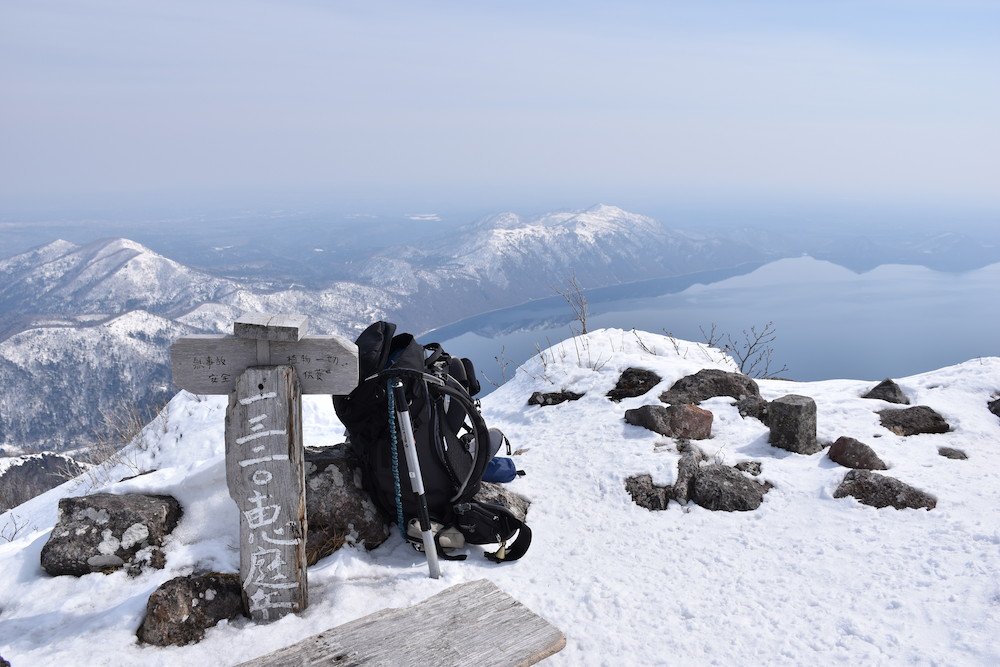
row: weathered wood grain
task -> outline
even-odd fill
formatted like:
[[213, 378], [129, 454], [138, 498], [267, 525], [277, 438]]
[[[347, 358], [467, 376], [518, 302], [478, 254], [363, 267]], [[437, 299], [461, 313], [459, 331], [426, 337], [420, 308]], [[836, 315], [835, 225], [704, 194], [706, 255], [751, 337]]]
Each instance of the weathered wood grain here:
[[234, 333], [236, 337], [266, 340], [271, 341], [296, 342], [306, 334], [308, 318], [302, 315], [276, 314], [248, 314], [241, 317], [234, 322]]
[[468, 665], [497, 667], [533, 665], [565, 647], [566, 639], [560, 630], [502, 591], [487, 579], [455, 585], [415, 606], [403, 609], [387, 609], [331, 629], [287, 647], [245, 663], [240, 667], [298, 667], [310, 665], [367, 666], [427, 666], [456, 667]]
[[305, 509], [304, 458], [302, 443], [301, 399], [295, 371], [289, 366], [250, 368], [241, 374], [231, 395], [226, 416], [226, 472], [229, 492], [240, 511], [241, 557], [240, 575], [243, 587], [244, 609], [253, 620], [267, 622], [307, 608], [307, 585], [305, 543], [307, 529]]
[[[258, 358], [257, 340], [215, 335], [193, 335], [178, 339], [171, 347], [171, 367], [175, 386], [199, 394], [228, 394], [235, 388], [237, 378], [247, 368], [259, 365]], [[269, 348], [270, 362], [277, 365], [289, 365], [295, 367], [303, 393], [341, 395], [349, 393], [358, 385], [358, 351], [354, 343], [338, 336], [307, 336], [296, 342], [263, 341]]]

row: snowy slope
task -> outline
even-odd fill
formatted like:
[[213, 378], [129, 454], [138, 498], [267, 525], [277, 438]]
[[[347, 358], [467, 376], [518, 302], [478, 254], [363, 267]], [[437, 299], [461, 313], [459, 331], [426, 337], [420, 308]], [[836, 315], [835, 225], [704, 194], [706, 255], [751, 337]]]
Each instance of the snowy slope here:
[[[715, 414], [712, 439], [699, 443], [709, 455], [730, 464], [751, 459], [762, 463], [762, 477], [774, 484], [760, 509], [745, 513], [713, 513], [693, 505], [652, 512], [635, 506], [623, 487], [626, 476], [649, 472], [659, 484], [672, 482], [678, 456], [675, 442], [623, 422], [624, 410], [651, 402], [676, 379], [705, 367], [733, 368], [716, 350], [651, 334], [602, 329], [554, 347], [525, 364], [515, 378], [482, 401], [487, 422], [504, 430], [521, 452], [517, 464], [529, 473], [510, 485], [534, 501], [527, 517], [536, 538], [526, 558], [498, 567], [473, 554], [467, 563], [444, 563], [442, 580], [429, 580], [423, 559], [395, 536], [373, 552], [344, 549], [310, 568], [309, 610], [264, 627], [241, 620], [216, 626], [200, 644], [182, 648], [139, 647], [134, 638], [149, 594], [167, 578], [193, 572], [237, 570], [237, 513], [226, 491], [222, 449], [225, 398], [177, 394], [166, 413], [132, 447], [118, 470], [80, 478], [0, 516], [0, 533], [24, 526], [11, 542], [0, 546], [0, 653], [14, 665], [112, 664], [117, 665], [236, 664], [378, 609], [411, 605], [455, 583], [486, 577], [559, 627], [568, 637], [568, 646], [546, 665], [850, 664], [987, 665], [1000, 663], [1000, 579], [1000, 421], [985, 406], [1000, 390], [1000, 358], [984, 358], [896, 381], [916, 404], [931, 405], [953, 425], [949, 434], [898, 437], [880, 426], [874, 411], [891, 405], [858, 397], [880, 378], [802, 383], [760, 380], [765, 399], [795, 392], [816, 399], [821, 442], [849, 434], [869, 444], [891, 467], [888, 474], [938, 496], [935, 510], [878, 510], [832, 495], [845, 471], [820, 453], [805, 457], [769, 447], [766, 428], [755, 420], [741, 418], [729, 399], [711, 399], [702, 405]], [[167, 547], [167, 568], [130, 579], [123, 573], [49, 578], [39, 568], [39, 553], [54, 522], [57, 497], [96, 490], [174, 493], [186, 514]], [[342, 432], [327, 398], [306, 396], [305, 439], [311, 445], [339, 443]], [[632, 366], [655, 370], [665, 380], [648, 395], [614, 404], [605, 398], [623, 369]], [[525, 405], [530, 393], [562, 388], [587, 393], [580, 401], [545, 408]], [[937, 455], [939, 445], [966, 450], [968, 461], [950, 460]], [[139, 471], [153, 472], [121, 482], [104, 482]]]

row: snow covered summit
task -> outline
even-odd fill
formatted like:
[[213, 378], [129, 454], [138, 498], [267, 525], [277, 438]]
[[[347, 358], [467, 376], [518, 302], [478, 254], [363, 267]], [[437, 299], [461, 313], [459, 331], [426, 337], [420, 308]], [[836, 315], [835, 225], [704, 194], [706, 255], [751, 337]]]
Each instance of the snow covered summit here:
[[[714, 416], [711, 438], [698, 443], [714, 462], [759, 462], [762, 478], [774, 486], [753, 512], [712, 512], [691, 504], [653, 513], [634, 504], [623, 482], [633, 474], [650, 474], [658, 485], [674, 482], [679, 443], [623, 421], [624, 410], [652, 403], [677, 380], [705, 368], [734, 369], [731, 361], [713, 348], [644, 332], [604, 329], [552, 346], [525, 364], [512, 380], [482, 400], [486, 422], [503, 430], [514, 444], [518, 466], [528, 472], [510, 486], [533, 501], [528, 517], [535, 540], [525, 559], [499, 567], [472, 553], [468, 562], [444, 564], [441, 580], [428, 579], [423, 559], [396, 535], [372, 552], [344, 548], [309, 569], [310, 609], [270, 625], [256, 626], [242, 620], [219, 624], [198, 644], [180, 648], [140, 647], [134, 638], [150, 593], [165, 580], [185, 573], [238, 570], [236, 507], [227, 495], [223, 457], [225, 397], [198, 397], [182, 392], [123, 454], [119, 468], [85, 475], [0, 516], [0, 654], [14, 665], [113, 664], [123, 665], [236, 664], [379, 609], [412, 605], [453, 584], [486, 577], [567, 634], [568, 646], [546, 665], [747, 664], [998, 664], [1000, 653], [995, 637], [1000, 617], [1000, 547], [1000, 419], [986, 408], [1000, 390], [1000, 358], [983, 358], [896, 381], [914, 403], [932, 406], [953, 426], [950, 432], [902, 437], [881, 426], [876, 412], [893, 405], [860, 397], [881, 378], [800, 383], [758, 380], [762, 396], [769, 400], [793, 393], [812, 397], [818, 405], [818, 438], [826, 444], [845, 434], [867, 442], [889, 466], [887, 473], [938, 497], [935, 510], [876, 509], [832, 494], [847, 471], [820, 453], [803, 457], [768, 445], [768, 428], [755, 419], [742, 417], [727, 396], [701, 402]], [[182, 503], [185, 515], [166, 546], [166, 567], [130, 579], [125, 573], [49, 578], [39, 568], [39, 553], [54, 524], [58, 497], [95, 491], [169, 493]], [[341, 442], [343, 432], [327, 397], [305, 397], [305, 442], [313, 446]], [[606, 397], [626, 367], [654, 370], [664, 380], [647, 394], [615, 403]], [[577, 401], [543, 407], [526, 404], [531, 393], [562, 390], [585, 394]], [[940, 457], [939, 447], [962, 448], [970, 460]]]

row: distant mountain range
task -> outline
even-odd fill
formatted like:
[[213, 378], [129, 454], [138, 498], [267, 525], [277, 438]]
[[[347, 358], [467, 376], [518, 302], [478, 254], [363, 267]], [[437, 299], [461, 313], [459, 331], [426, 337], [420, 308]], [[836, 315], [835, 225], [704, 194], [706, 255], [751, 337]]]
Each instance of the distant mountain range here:
[[102, 422], [102, 413], [112, 413], [125, 405], [151, 406], [172, 395], [167, 351], [173, 339], [196, 332], [230, 332], [233, 320], [248, 312], [300, 313], [309, 316], [312, 333], [335, 333], [352, 338], [373, 320], [390, 319], [417, 333], [480, 313], [550, 295], [574, 276], [584, 289], [735, 265], [764, 258], [764, 254], [748, 244], [675, 231], [655, 220], [601, 204], [582, 212], [549, 214], [526, 219], [512, 213], [496, 214], [449, 234], [415, 244], [388, 248], [368, 257], [358, 257], [338, 273], [351, 275], [353, 280], [332, 282], [319, 289], [294, 288], [276, 289], [272, 283], [233, 280], [188, 267], [127, 239], [107, 239], [80, 246], [60, 240], [0, 261], [0, 445], [12, 451], [69, 450], [86, 446]]

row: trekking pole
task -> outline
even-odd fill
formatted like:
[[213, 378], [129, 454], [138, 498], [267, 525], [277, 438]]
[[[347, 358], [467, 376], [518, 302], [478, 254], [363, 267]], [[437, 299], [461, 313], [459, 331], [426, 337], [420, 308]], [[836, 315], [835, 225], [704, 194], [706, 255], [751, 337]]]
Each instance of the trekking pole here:
[[440, 571], [436, 545], [431, 529], [431, 525], [417, 453], [415, 439], [410, 418], [408, 406], [402, 381], [396, 379], [392, 386], [397, 419], [403, 438], [403, 442], [412, 490], [417, 497], [418, 505], [418, 516], [424, 550], [427, 558], [430, 578], [436, 579], [440, 578]]

